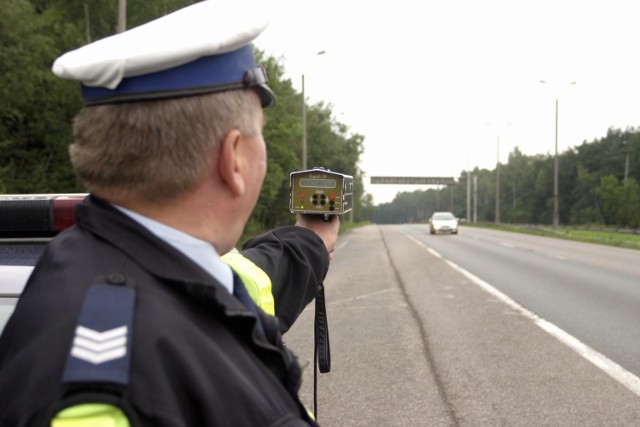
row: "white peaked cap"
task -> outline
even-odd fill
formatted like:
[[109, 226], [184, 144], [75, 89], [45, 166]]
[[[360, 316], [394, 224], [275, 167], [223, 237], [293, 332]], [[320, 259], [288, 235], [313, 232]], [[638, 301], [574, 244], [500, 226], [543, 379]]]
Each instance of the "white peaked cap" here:
[[[180, 96], [185, 94], [210, 92], [241, 88], [244, 79], [244, 87], [258, 86], [270, 91], [266, 85], [266, 74], [263, 81], [247, 83], [245, 73], [252, 73], [256, 67], [250, 43], [268, 26], [267, 1], [225, 0], [205, 0], [124, 32], [94, 42], [62, 55], [53, 64], [52, 71], [58, 77], [80, 81], [83, 86], [83, 95], [87, 104]], [[198, 59], [214, 57], [204, 65]]]

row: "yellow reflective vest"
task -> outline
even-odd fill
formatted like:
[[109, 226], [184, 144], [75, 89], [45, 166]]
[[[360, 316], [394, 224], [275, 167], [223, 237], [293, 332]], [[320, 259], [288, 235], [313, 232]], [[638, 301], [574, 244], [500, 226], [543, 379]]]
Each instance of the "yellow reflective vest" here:
[[51, 427], [131, 427], [128, 419], [121, 409], [109, 404], [80, 404], [64, 409], [55, 416], [51, 423]]
[[253, 301], [266, 313], [275, 316], [275, 307], [274, 298], [272, 292], [272, 285], [271, 280], [267, 274], [250, 260], [245, 257], [237, 250], [233, 250], [222, 256], [222, 260], [232, 267], [241, 279]]

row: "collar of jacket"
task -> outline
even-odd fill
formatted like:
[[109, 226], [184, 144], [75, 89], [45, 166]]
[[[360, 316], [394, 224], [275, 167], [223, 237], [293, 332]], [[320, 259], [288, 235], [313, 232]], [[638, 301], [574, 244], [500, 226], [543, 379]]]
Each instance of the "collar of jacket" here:
[[[180, 285], [184, 291], [201, 301], [221, 308], [227, 316], [244, 317], [246, 322], [252, 326], [255, 322], [253, 315], [214, 278], [182, 253], [118, 210], [109, 203], [91, 194], [84, 202], [77, 207], [77, 222], [78, 226], [117, 247], [151, 274], [165, 281], [173, 282]], [[277, 324], [271, 316], [260, 314], [269, 341], [276, 342]]]

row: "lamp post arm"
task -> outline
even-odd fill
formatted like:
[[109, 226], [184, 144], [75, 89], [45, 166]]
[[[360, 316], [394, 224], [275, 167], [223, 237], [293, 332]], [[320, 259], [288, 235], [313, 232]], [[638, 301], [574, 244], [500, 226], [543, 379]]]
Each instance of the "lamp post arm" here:
[[302, 83], [302, 170], [307, 170], [307, 127], [306, 120], [307, 122], [306, 113], [305, 84], [305, 77], [302, 73], [301, 85]]

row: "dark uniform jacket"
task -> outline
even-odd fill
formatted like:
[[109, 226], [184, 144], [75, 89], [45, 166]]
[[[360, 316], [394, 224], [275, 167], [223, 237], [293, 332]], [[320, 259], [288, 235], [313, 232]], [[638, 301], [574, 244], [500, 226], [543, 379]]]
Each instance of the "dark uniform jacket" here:
[[[77, 210], [77, 226], [61, 234], [51, 242], [35, 269], [0, 340], [0, 426], [45, 426], [60, 407], [81, 402], [107, 402], [122, 407], [136, 426], [230, 426], [237, 427], [314, 425], [297, 398], [300, 381], [300, 369], [292, 353], [283, 346], [276, 319], [260, 312], [266, 338], [254, 330], [255, 319], [242, 304], [213, 278], [181, 253], [108, 204], [92, 196]], [[62, 381], [82, 306], [89, 288], [96, 284], [134, 289], [134, 294], [129, 376], [126, 383]], [[276, 285], [278, 275], [290, 275], [290, 283], [299, 282], [289, 296], [281, 288], [281, 308], [291, 323], [314, 295], [315, 286], [322, 281], [328, 268], [328, 256], [322, 241], [315, 233], [299, 227], [282, 227], [248, 242], [246, 249], [256, 263], [266, 270]]]

